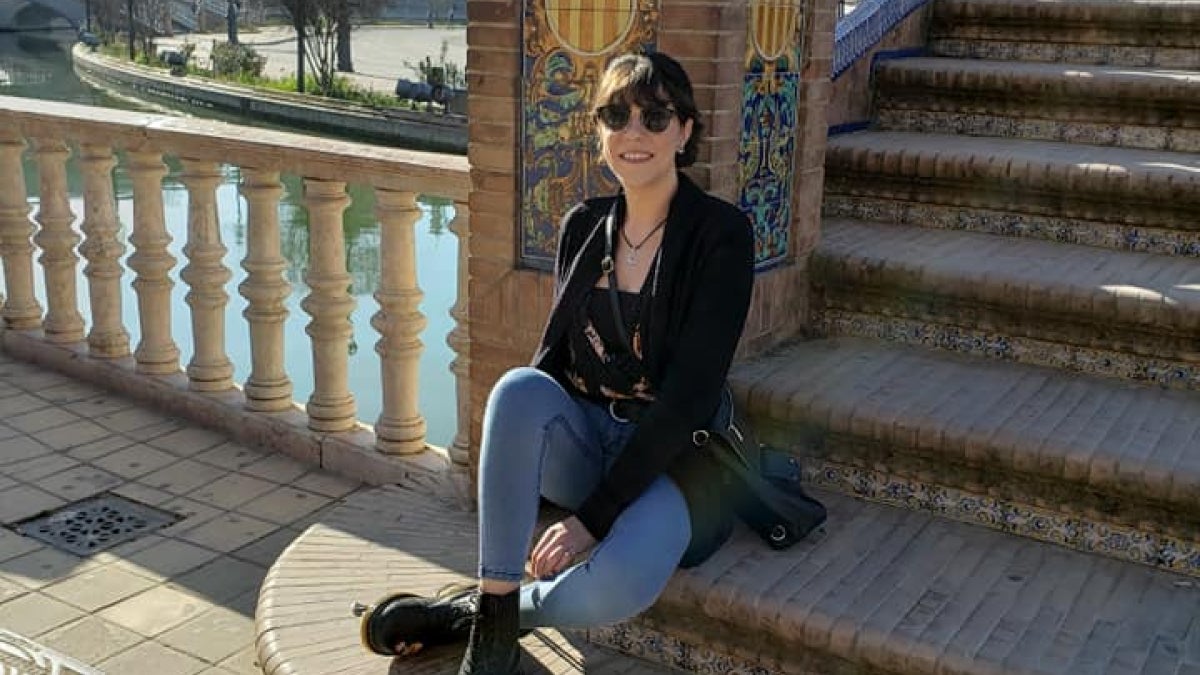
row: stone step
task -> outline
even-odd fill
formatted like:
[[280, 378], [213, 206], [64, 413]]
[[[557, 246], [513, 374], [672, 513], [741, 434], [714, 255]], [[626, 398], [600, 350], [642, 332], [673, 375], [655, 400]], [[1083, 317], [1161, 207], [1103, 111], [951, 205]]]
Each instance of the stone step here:
[[[967, 675], [1093, 673], [1195, 673], [1200, 667], [1200, 593], [1194, 579], [905, 510], [818, 492], [830, 509], [827, 525], [786, 552], [773, 552], [744, 528], [704, 566], [678, 572], [658, 602], [644, 615], [619, 625], [575, 633], [540, 630], [523, 640], [527, 672], [653, 673], [672, 669], [704, 675], [798, 673], [924, 674], [935, 672]], [[256, 624], [265, 673], [384, 673], [386, 661], [359, 653], [353, 621], [342, 618], [349, 599], [367, 591], [428, 590], [448, 579], [464, 578], [473, 565], [476, 543], [473, 513], [432, 507], [426, 494], [391, 486], [358, 495], [297, 538], [274, 565], [263, 588]], [[391, 672], [450, 673], [458, 647], [395, 662]], [[336, 649], [342, 656], [316, 660], [311, 654]], [[614, 647], [638, 657], [619, 656], [593, 643]]]
[[1200, 256], [1200, 154], [1089, 146], [1057, 142], [894, 131], [868, 131], [831, 137], [826, 152], [825, 215], [1005, 234], [1173, 255]]
[[1056, 3], [1043, 0], [938, 0], [935, 4], [929, 32], [931, 50], [935, 54], [951, 57], [1200, 69], [1200, 3], [1195, 0], [1155, 0], [1132, 2], [1125, 0], [1064, 0]]
[[807, 477], [816, 484], [870, 499], [993, 527], [1007, 532], [1200, 577], [1200, 395], [1015, 363], [1003, 362], [861, 338], [832, 338], [808, 341], [737, 367], [731, 378], [736, 395], [743, 401], [761, 442], [799, 455]]
[[1144, 382], [1180, 389], [1200, 390], [1200, 264], [1192, 259], [1124, 252], [1035, 240], [826, 218], [813, 260], [813, 311], [821, 318], [825, 334], [871, 337]]
[[879, 128], [893, 130], [1009, 137], [1196, 153], [1200, 151], [1200, 71], [943, 58], [913, 58], [881, 62], [875, 72], [875, 116]]
[[[261, 586], [255, 618], [257, 658], [265, 675], [377, 675], [388, 672], [433, 675], [455, 675], [462, 657], [463, 644], [429, 649], [413, 657], [393, 660], [370, 653], [359, 642], [359, 619], [350, 613], [353, 601], [369, 604], [398, 591], [431, 594], [448, 583], [465, 581], [474, 573], [478, 548], [475, 517], [448, 495], [431, 492], [428, 485], [417, 489], [391, 486], [354, 495], [300, 535], [276, 560]], [[578, 675], [583, 673], [668, 675], [672, 670], [589, 643], [581, 634], [542, 629], [522, 638], [522, 667], [525, 675]]]

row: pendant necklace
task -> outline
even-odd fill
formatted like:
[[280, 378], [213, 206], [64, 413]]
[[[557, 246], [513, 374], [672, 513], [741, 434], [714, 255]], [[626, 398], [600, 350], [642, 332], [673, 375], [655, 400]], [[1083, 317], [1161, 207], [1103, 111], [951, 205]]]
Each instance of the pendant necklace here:
[[621, 235], [627, 247], [627, 251], [625, 257], [625, 263], [631, 266], [638, 264], [637, 263], [640, 250], [666, 223], [668, 219], [664, 218], [642, 238], [640, 242], [635, 245], [629, 238], [624, 227], [621, 228]]

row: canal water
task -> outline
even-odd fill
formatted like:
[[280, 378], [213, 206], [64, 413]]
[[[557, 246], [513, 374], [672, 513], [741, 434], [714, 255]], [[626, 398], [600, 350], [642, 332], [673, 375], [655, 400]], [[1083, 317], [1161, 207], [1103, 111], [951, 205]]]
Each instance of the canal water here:
[[[425, 345], [420, 364], [420, 410], [426, 418], [429, 443], [449, 446], [456, 430], [455, 385], [449, 367], [453, 354], [445, 340], [454, 323], [449, 315], [457, 293], [457, 238], [446, 228], [454, 214], [452, 204], [423, 195], [416, 239], [418, 282], [425, 296], [420, 307], [428, 322], [421, 339]], [[348, 268], [357, 305], [352, 317], [353, 335], [350, 350], [350, 387], [356, 399], [359, 419], [374, 424], [382, 409], [379, 359], [374, 348], [380, 336], [370, 325], [370, 318], [379, 308], [373, 297], [380, 275], [378, 249], [380, 233], [371, 189], [353, 185], [349, 189], [352, 202], [344, 217]], [[80, 81], [73, 71], [69, 52], [74, 36], [73, 32], [0, 33], [0, 94], [129, 109], [143, 109], [136, 102], [113, 97]], [[279, 208], [283, 254], [289, 263], [285, 275], [292, 288], [287, 304], [285, 358], [297, 402], [304, 403], [312, 392], [312, 366], [308, 335], [303, 331], [310, 318], [299, 306], [309, 291], [303, 280], [308, 262], [308, 221], [302, 205], [302, 182], [295, 176], [283, 176], [284, 191]], [[242, 315], [246, 302], [236, 290], [246, 274], [240, 265], [246, 254], [246, 203], [236, 190], [241, 178], [239, 168], [225, 165], [217, 197], [223, 244], [229, 249], [224, 262], [234, 275], [226, 289], [230, 297], [226, 315], [226, 343], [238, 383], [244, 382], [250, 371], [249, 327]], [[188, 289], [178, 277], [186, 261], [181, 249], [186, 242], [188, 196], [179, 178], [180, 165], [168, 157], [169, 174], [164, 181], [165, 222], [173, 241], [168, 248], [178, 261], [170, 276], [175, 282], [172, 312], [173, 331], [185, 367], [193, 352], [188, 305], [183, 301]], [[122, 229], [119, 236], [127, 242], [133, 220], [132, 185], [123, 169], [118, 165], [114, 183]], [[132, 274], [126, 263], [122, 297], [125, 322], [134, 348], [140, 339]], [[82, 178], [72, 161], [68, 177], [73, 213], [83, 215]], [[37, 168], [31, 153], [26, 153], [25, 174], [34, 215], [37, 209]], [[86, 318], [89, 310], [80, 261], [79, 306]], [[45, 308], [45, 297], [39, 270], [36, 289]], [[127, 243], [126, 257], [133, 251]]]

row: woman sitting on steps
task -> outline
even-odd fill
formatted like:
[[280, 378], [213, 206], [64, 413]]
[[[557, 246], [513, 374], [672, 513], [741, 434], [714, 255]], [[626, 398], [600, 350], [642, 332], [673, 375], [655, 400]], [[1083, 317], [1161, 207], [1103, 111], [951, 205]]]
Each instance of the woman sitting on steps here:
[[[657, 54], [619, 56], [608, 66], [597, 90], [594, 110], [602, 157], [622, 185], [618, 195], [584, 201], [563, 217], [559, 236], [554, 303], [532, 366], [510, 370], [494, 385], [485, 410], [479, 471], [480, 584], [430, 598], [398, 594], [379, 604], [363, 621], [364, 644], [380, 654], [406, 654], [428, 645], [467, 640], [459, 675], [505, 675], [518, 672], [520, 631], [539, 627], [584, 628], [620, 622], [653, 605], [677, 567], [700, 564], [728, 538], [733, 514], [721, 498], [720, 471], [692, 445], [692, 430], [704, 428], [715, 411], [747, 314], [753, 282], [753, 237], [749, 221], [735, 206], [706, 194], [678, 170], [695, 162], [701, 127], [688, 76], [674, 58]], [[541, 496], [574, 514], [548, 528], [530, 551]], [[522, 584], [527, 561], [535, 580]]]

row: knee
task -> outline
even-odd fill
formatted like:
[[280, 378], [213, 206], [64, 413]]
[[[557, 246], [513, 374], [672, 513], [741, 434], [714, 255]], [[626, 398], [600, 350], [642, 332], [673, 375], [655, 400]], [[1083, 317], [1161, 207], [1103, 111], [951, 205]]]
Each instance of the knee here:
[[495, 383], [489, 395], [486, 409], [488, 414], [505, 414], [519, 411], [527, 414], [542, 408], [548, 398], [563, 396], [561, 385], [549, 375], [535, 368], [526, 366], [509, 370]]

